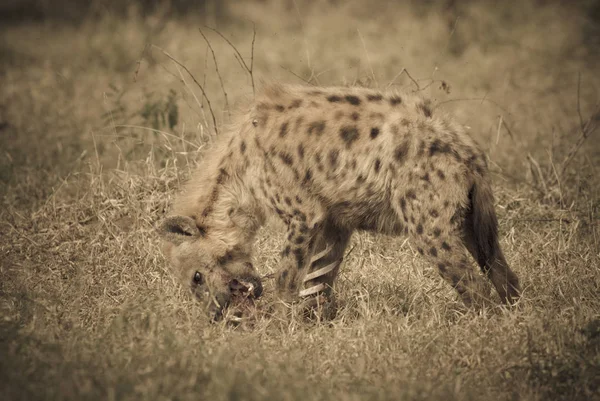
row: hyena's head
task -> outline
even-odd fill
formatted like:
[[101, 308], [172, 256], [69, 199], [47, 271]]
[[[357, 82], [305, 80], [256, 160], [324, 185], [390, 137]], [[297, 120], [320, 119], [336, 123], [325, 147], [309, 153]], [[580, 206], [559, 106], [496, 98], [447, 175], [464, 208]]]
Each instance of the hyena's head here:
[[222, 317], [224, 309], [232, 302], [242, 300], [246, 298], [258, 298], [262, 293], [262, 286], [260, 278], [251, 263], [248, 253], [237, 247], [228, 248], [224, 242], [212, 237], [203, 229], [197, 226], [195, 220], [187, 216], [172, 216], [165, 219], [158, 230], [162, 240], [162, 246], [163, 252], [176, 276], [184, 286], [191, 288], [192, 293], [202, 302], [207, 305], [209, 313], [213, 319], [218, 320]]

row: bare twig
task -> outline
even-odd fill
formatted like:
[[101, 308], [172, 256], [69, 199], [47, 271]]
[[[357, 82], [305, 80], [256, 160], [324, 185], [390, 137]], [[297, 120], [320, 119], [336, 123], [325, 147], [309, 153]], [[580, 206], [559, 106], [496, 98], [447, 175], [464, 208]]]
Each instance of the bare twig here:
[[483, 103], [484, 100], [493, 104], [505, 113], [505, 114], [510, 115], [510, 113], [496, 102], [484, 96], [483, 98], [463, 98], [451, 99], [439, 102], [435, 106], [436, 108], [443, 104], [448, 103], [459, 101], [479, 101]]
[[450, 87], [444, 80], [440, 79], [431, 79], [427, 78], [425, 79], [421, 79], [417, 81], [429, 81], [426, 85], [420, 88], [421, 91], [424, 91], [435, 83], [440, 83], [440, 89], [444, 90], [448, 94], [450, 90]]
[[[444, 50], [437, 56], [441, 58], [443, 54], [447, 52], [449, 47], [450, 47], [451, 40], [456, 30], [460, 17], [459, 18], [458, 16], [454, 22], [452, 29], [448, 37], [448, 39], [444, 49]], [[438, 62], [436, 59], [435, 63], [435, 67], [431, 74], [431, 78], [432, 80], [435, 74], [438, 70]]]
[[310, 71], [314, 70], [313, 69], [311, 63], [310, 52], [305, 28], [301, 17], [300, 10], [296, 1], [297, 0], [293, 0], [293, 1], [296, 11], [302, 32], [302, 33], [307, 61], [307, 65]]
[[577, 111], [579, 118], [581, 132], [582, 130], [583, 132], [584, 126], [583, 120], [580, 108], [580, 95], [581, 75], [581, 71], [578, 71], [577, 93], [577, 100], [576, 98], [577, 104]]
[[253, 90], [253, 94], [254, 92], [254, 79], [253, 75], [254, 67], [254, 53], [256, 34], [256, 29], [254, 21], [253, 23], [253, 36], [251, 46], [251, 53], [250, 70], [252, 82]]
[[550, 166], [551, 164], [553, 174], [556, 181], [556, 184], [558, 188], [558, 192], [560, 197], [560, 204], [562, 207], [563, 203], [563, 196], [561, 184], [561, 180], [556, 168], [555, 164], [553, 160], [552, 153], [548, 151], [550, 162]]
[[346, 260], [354, 250], [356, 248], [356, 244], [354, 245], [353, 245], [351, 249], [348, 251], [344, 257]]
[[141, 67], [142, 58], [143, 59], [149, 46], [150, 45], [146, 44], [143, 49], [138, 60], [136, 62], [136, 68], [134, 72], [134, 76], [133, 78], [134, 82], [137, 82], [137, 78]]
[[253, 72], [254, 52], [254, 48], [256, 36], [256, 28], [253, 23], [253, 35], [251, 47], [251, 56], [250, 65], [248, 65], [238, 50], [235, 45], [220, 32], [212, 27], [204, 26], [216, 33], [234, 50], [236, 58], [242, 67], [247, 71], [250, 76], [253, 90], [253, 94], [255, 94], [255, 85]]
[[231, 114], [227, 93], [224, 86], [223, 80], [218, 67], [218, 64], [215, 53], [210, 42], [204, 34], [201, 28], [199, 28], [199, 31], [207, 44], [212, 54], [212, 57], [215, 65], [215, 69], [220, 82], [221, 88], [223, 92], [224, 96], [225, 104], [228, 114], [228, 115], [231, 120]]
[[543, 189], [543, 193], [546, 194], [548, 192], [546, 183], [542, 172], [539, 163], [534, 159], [530, 153], [528, 153], [527, 158], [527, 159], [530, 163], [530, 167], [534, 181], [535, 182], [540, 183]]
[[397, 78], [399, 78], [402, 74], [406, 74], [409, 78], [415, 85], [417, 88], [416, 92], [421, 90], [420, 86], [417, 81], [413, 78], [406, 68], [402, 68], [402, 69], [390, 82], [387, 86], [388, 88], [392, 86]]
[[204, 119], [204, 123], [208, 126], [208, 124], [206, 120], [205, 109], [203, 103], [198, 98], [196, 94], [187, 82], [179, 66], [175, 64], [175, 67], [177, 70], [179, 74], [179, 79], [184, 86], [190, 93], [196, 102], [200, 111], [202, 115], [200, 116]]
[[577, 141], [570, 150], [562, 164], [560, 175], [562, 177], [565, 171], [568, 165], [572, 160], [585, 141], [598, 127], [598, 121], [600, 121], [600, 106], [589, 118], [582, 126], [580, 135]]
[[184, 142], [191, 146], [196, 147], [197, 149], [197, 145], [173, 134], [163, 131], [160, 130], [147, 127], [134, 125], [116, 125], [115, 128], [121, 128], [138, 129], [153, 132], [162, 135], [167, 138], [173, 138]]
[[484, 95], [481, 100], [481, 104], [480, 102], [481, 106], [486, 99], [489, 92], [488, 90]]
[[204, 61], [203, 78], [203, 85], [206, 85], [207, 69], [208, 59], [207, 55], [208, 56], [209, 47], [207, 45], [205, 52]]
[[497, 128], [496, 145], [498, 144], [500, 135], [500, 130], [502, 126], [503, 122], [503, 117], [501, 114], [499, 117], [498, 127]]
[[458, 16], [455, 21], [454, 23], [448, 39], [448, 41], [446, 45], [446, 51], [449, 46], [450, 42], [450, 41], [454, 34], [456, 30], [460, 17], [461, 16]]
[[364, 39], [359, 29], [357, 27], [357, 32], [360, 39], [362, 43], [363, 47], [371, 73], [374, 82], [377, 88], [379, 86], [378, 82], [375, 76], [371, 61], [366, 46]]
[[508, 133], [510, 137], [513, 141], [515, 141], [515, 137], [512, 132], [512, 131], [509, 127], [504, 119], [502, 119], [502, 125], [504, 126]]
[[185, 70], [195, 83], [199, 87], [208, 106], [211, 114], [216, 134], [218, 135], [218, 129], [216, 120], [215, 116], [210, 100], [207, 95], [202, 84], [199, 82], [187, 67], [176, 59], [163, 49], [155, 45], [151, 45], [160, 51], [175, 63]]
[[290, 69], [287, 68], [282, 65], [280, 65], [280, 68], [290, 73], [307, 84], [310, 85], [314, 85], [309, 81], [312, 79], [312, 75], [308, 80], [304, 78], [303, 78], [299, 75]]

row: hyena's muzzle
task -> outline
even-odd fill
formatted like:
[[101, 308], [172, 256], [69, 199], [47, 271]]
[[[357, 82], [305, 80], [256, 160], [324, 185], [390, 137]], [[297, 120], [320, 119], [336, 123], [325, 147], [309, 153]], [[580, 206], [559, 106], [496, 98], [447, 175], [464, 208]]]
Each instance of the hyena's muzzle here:
[[209, 317], [214, 321], [218, 321], [222, 319], [224, 314], [227, 309], [231, 309], [231, 315], [239, 318], [242, 314], [240, 307], [244, 305], [252, 304], [254, 300], [260, 297], [263, 291], [263, 287], [259, 277], [254, 275], [246, 275], [236, 278], [229, 277], [224, 279], [222, 277], [218, 279], [218, 285], [213, 285], [215, 280], [207, 280], [208, 278], [196, 271], [192, 285], [192, 291], [198, 300], [207, 306]]

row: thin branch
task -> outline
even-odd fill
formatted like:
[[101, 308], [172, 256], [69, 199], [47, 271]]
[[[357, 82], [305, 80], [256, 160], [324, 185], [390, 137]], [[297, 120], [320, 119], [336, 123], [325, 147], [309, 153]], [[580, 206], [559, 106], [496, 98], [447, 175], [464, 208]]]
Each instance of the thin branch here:
[[497, 128], [496, 145], [498, 144], [500, 135], [500, 131], [503, 124], [503, 117], [501, 114], [499, 117], [499, 120]]
[[296, 73], [290, 69], [287, 68], [282, 65], [279, 65], [279, 67], [295, 76], [296, 77], [306, 83], [310, 85], [314, 85], [310, 82], [311, 81], [304, 78], [303, 78]]
[[138, 60], [136, 62], [136, 68], [134, 72], [134, 76], [133, 78], [134, 82], [137, 82], [137, 78], [141, 67], [141, 63], [143, 58], [146, 53], [149, 46], [150, 45], [146, 44], [143, 49]]
[[[451, 40], [456, 30], [460, 17], [457, 17], [450, 32], [447, 42], [443, 50], [438, 54], [438, 58], [441, 58], [443, 54], [447, 52], [449, 47], [450, 47]], [[431, 74], [432, 81], [437, 71], [439, 70], [438, 65], [438, 60], [435, 60], [435, 63], [434, 68]]]
[[489, 171], [493, 174], [495, 174], [503, 179], [508, 180], [506, 181], [512, 180], [512, 181], [526, 186], [532, 189], [532, 190], [536, 190], [539, 188], [533, 184], [526, 180], [521, 177], [514, 175], [504, 171]]
[[253, 23], [253, 36], [251, 46], [251, 55], [250, 70], [252, 82], [253, 92], [255, 95], [254, 78], [253, 74], [254, 68], [254, 53], [256, 34], [256, 29], [254, 21]]
[[556, 179], [556, 184], [558, 188], [558, 192], [560, 197], [560, 205], [563, 206], [563, 196], [560, 177], [559, 177], [554, 161], [553, 162], [552, 152], [548, 151], [549, 158], [550, 160], [550, 164], [552, 168], [552, 172], [554, 173], [555, 181]]
[[369, 53], [368, 53], [364, 39], [359, 29], [357, 27], [357, 32], [360, 39], [362, 43], [363, 47], [371, 73], [373, 80], [376, 85], [376, 87], [379, 87], [379, 85], [374, 73], [374, 72], [370, 58]]
[[297, 0], [293, 0], [293, 1], [296, 11], [302, 32], [303, 39], [305, 50], [307, 60], [307, 64], [308, 68], [312, 71], [313, 69], [311, 63], [310, 52], [305, 28], [301, 16], [299, 7], [296, 1]]
[[[201, 118], [203, 118], [204, 122], [205, 125], [208, 126], [208, 124], [205, 113], [205, 109], [202, 102], [199, 100], [196, 94], [192, 89], [185, 79], [180, 67], [176, 64], [175, 63], [175, 68], [176, 68], [179, 74], [179, 78], [181, 82], [184, 86], [186, 90], [190, 92], [197, 104], [201, 113]], [[206, 67], [205, 70], [203, 71], [206, 71]]]
[[485, 101], [489, 102], [493, 104], [505, 113], [505, 114], [510, 115], [508, 111], [493, 100], [484, 97], [482, 98], [463, 98], [451, 99], [439, 102], [436, 104], [436, 108], [443, 104], [448, 103], [459, 101], [481, 101], [481, 102]]
[[572, 160], [585, 141], [598, 127], [597, 121], [600, 121], [600, 108], [598, 108], [590, 117], [584, 125], [582, 126], [581, 133], [576, 143], [570, 150], [568, 154], [562, 164], [560, 175], [561, 176], [563, 175], [568, 165]]
[[207, 102], [212, 118], [214, 126], [215, 131], [217, 135], [219, 134], [216, 120], [214, 112], [210, 101], [204, 89], [204, 88], [187, 67], [176, 59], [163, 49], [155, 45], [151, 46], [162, 52], [166, 56], [186, 71], [187, 73], [193, 80], [200, 89], [202, 93], [204, 98]]
[[581, 71], [578, 71], [577, 93], [577, 111], [579, 118], [581, 132], [582, 131], [584, 130], [584, 125], [582, 116], [580, 108], [580, 95], [581, 75]]
[[244, 61], [242, 56], [236, 47], [232, 43], [230, 40], [225, 37], [222, 33], [215, 29], [211, 27], [207, 26], [204, 26], [207, 28], [218, 34], [222, 39], [226, 41], [226, 42], [235, 52], [239, 57], [240, 61], [243, 65], [243, 66], [246, 70], [250, 71], [250, 68], [247, 66], [245, 61]]
[[[543, 192], [545, 196], [548, 192], [547, 186], [540, 166], [538, 162], [533, 158], [531, 154], [528, 153], [527, 158], [527, 159], [530, 163], [530, 167], [534, 180], [535, 181], [541, 183], [542, 188], [543, 186]], [[537, 179], [535, 178], [537, 175]]]
[[208, 57], [207, 57], [209, 49], [209, 47], [207, 46], [205, 51], [204, 62], [205, 60], [203, 71], [203, 83], [204, 87], [206, 85], [207, 71]]
[[449, 93], [449, 86], [444, 80], [440, 79], [436, 79], [424, 78], [426, 79], [421, 79], [417, 81], [429, 81], [426, 85], [420, 88], [421, 92], [427, 89], [435, 83], [439, 82], [440, 84], [440, 88]]
[[512, 132], [512, 131], [509, 127], [504, 119], [502, 121], [502, 125], [504, 126], [508, 133], [510, 137], [513, 141], [515, 141], [515, 137]]
[[231, 119], [231, 114], [228, 99], [227, 93], [224, 86], [223, 80], [218, 67], [218, 64], [215, 53], [210, 42], [204, 34], [201, 28], [199, 28], [199, 31], [207, 44], [212, 54], [212, 57], [215, 65], [215, 69], [220, 82], [221, 88], [223, 92], [225, 101], [225, 105], [228, 113], [229, 119]]
[[402, 68], [402, 69], [390, 82], [387, 87], [389, 88], [390, 87], [393, 85], [395, 80], [403, 74], [406, 74], [415, 85], [417, 88], [416, 92], [421, 90], [420, 86], [417, 81], [413, 78], [406, 68]]
[[447, 52], [447, 51], [450, 46], [450, 44], [451, 40], [455, 33], [460, 17], [461, 16], [458, 16], [455, 21], [453, 25], [452, 29], [449, 35], [448, 40], [445, 47], [444, 52], [444, 53]]
[[[166, 137], [170, 137], [178, 140], [183, 141], [189, 145], [194, 147], [198, 147], [197, 145], [191, 142], [170, 133], [156, 129], [151, 128], [142, 126], [132, 125], [117, 125], [113, 128], [121, 128], [138, 129], [152, 132], [160, 134]], [[121, 136], [123, 134], [112, 134], [117, 136]], [[128, 137], [125, 135], [123, 135], [123, 137]]]
[[236, 58], [242, 67], [249, 73], [251, 80], [253, 90], [253, 94], [255, 94], [255, 85], [253, 72], [254, 54], [254, 47], [256, 35], [256, 29], [253, 23], [253, 37], [252, 41], [250, 67], [246, 62], [238, 50], [235, 45], [220, 32], [213, 28], [206, 26], [205, 27], [216, 33], [234, 50]]
[[487, 96], [489, 93], [489, 91], [487, 91], [484, 95], [482, 99], [481, 100], [480, 106], [481, 105], [482, 105], [485, 100], [486, 100]]
[[354, 245], [353, 245], [351, 249], [348, 251], [344, 257], [344, 259], [346, 259], [347, 260], [350, 255], [354, 250], [356, 248], [356, 244]]

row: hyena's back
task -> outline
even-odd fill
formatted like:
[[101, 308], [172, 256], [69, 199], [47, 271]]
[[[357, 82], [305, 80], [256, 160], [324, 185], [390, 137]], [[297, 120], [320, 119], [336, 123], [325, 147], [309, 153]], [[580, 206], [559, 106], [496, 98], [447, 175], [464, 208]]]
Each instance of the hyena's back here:
[[[382, 92], [361, 88], [342, 88], [312, 89], [308, 87], [270, 86], [258, 98], [251, 116], [256, 126], [254, 138], [248, 137], [244, 147], [255, 147], [260, 160], [257, 167], [265, 174], [258, 174], [270, 203], [272, 193], [286, 193], [313, 198], [330, 212], [340, 215], [340, 224], [361, 228], [369, 228], [387, 232], [410, 231], [411, 216], [403, 205], [409, 200], [427, 205], [438, 213], [453, 212], [451, 207], [443, 207], [445, 202], [455, 208], [467, 205], [469, 191], [477, 174], [485, 175], [485, 159], [470, 137], [465, 134], [461, 127], [444, 118], [436, 118], [428, 102], [419, 97]], [[285, 199], [280, 202], [275, 202], [285, 209]]]

